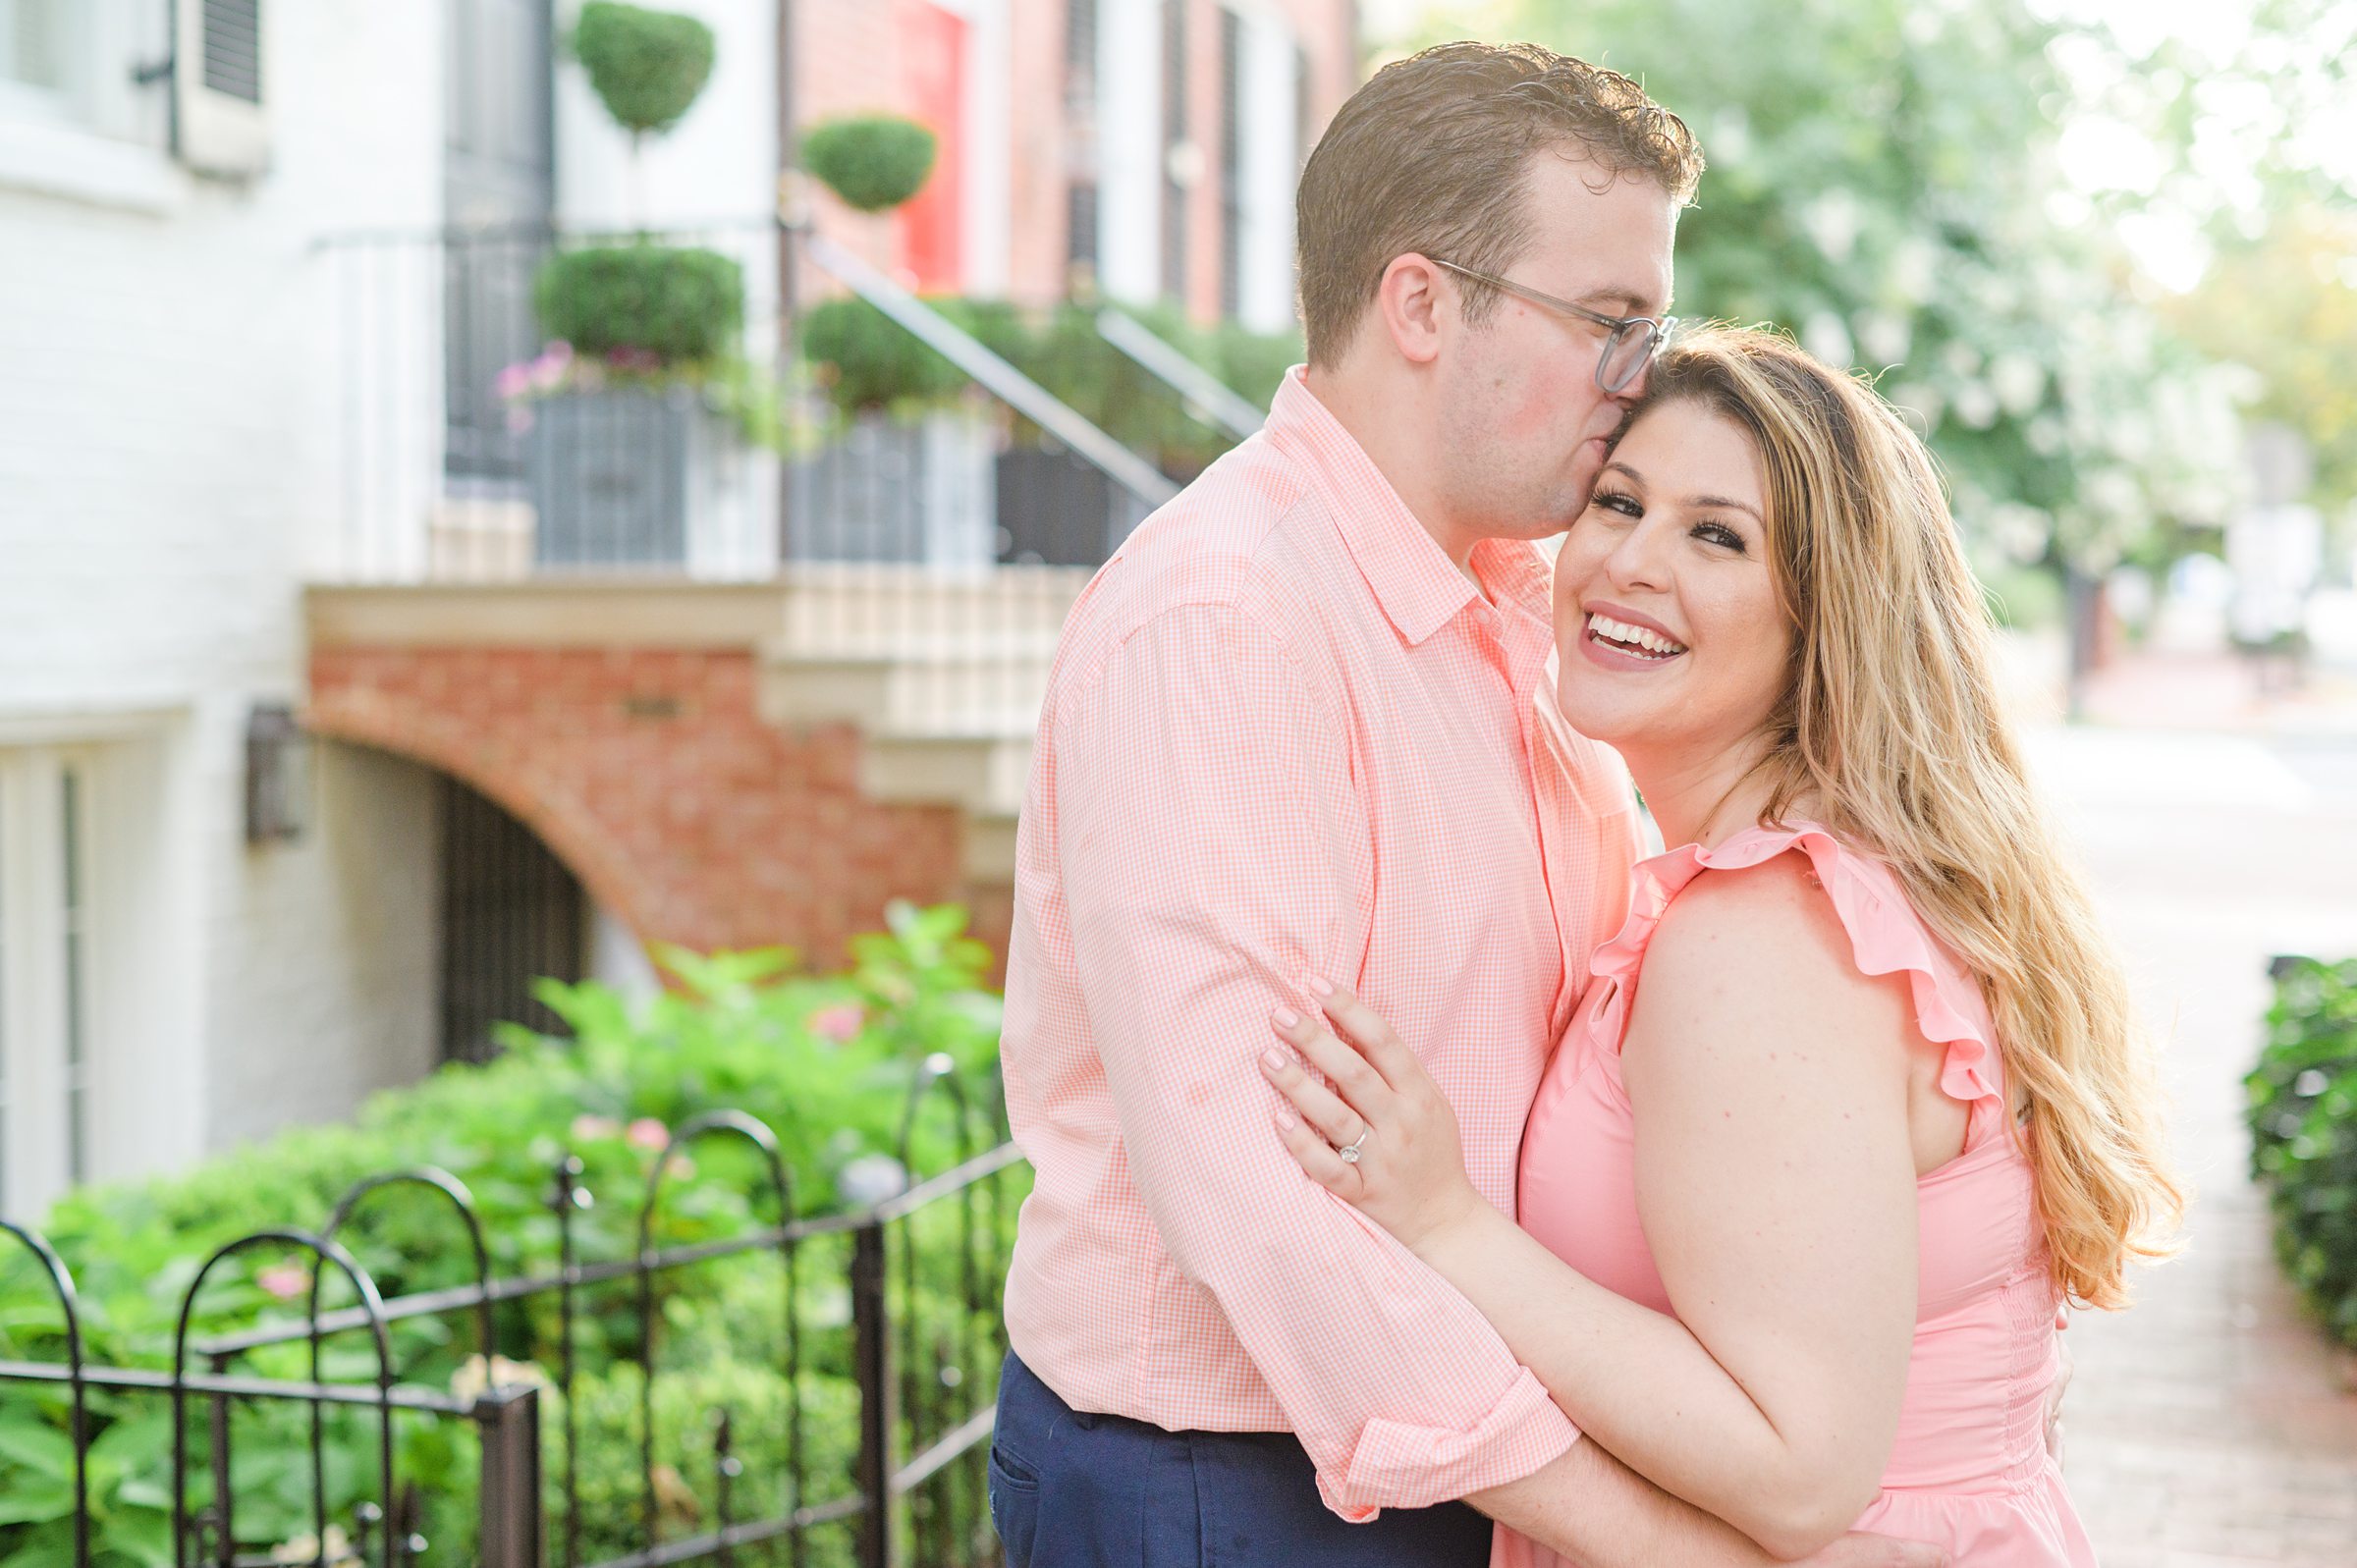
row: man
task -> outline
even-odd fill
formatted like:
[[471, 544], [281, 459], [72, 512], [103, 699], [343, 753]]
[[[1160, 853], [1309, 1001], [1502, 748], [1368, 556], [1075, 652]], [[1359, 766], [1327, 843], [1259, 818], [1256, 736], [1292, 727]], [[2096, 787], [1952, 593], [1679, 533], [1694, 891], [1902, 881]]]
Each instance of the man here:
[[[1280, 389], [1267, 425], [1138, 530], [1073, 609], [1052, 674], [1020, 838], [1003, 1056], [1015, 1134], [1036, 1167], [1007, 1292], [1011, 1344], [991, 1471], [994, 1510], [1015, 1568], [1106, 1563], [1483, 1564], [1493, 1517], [1590, 1564], [1765, 1564], [1766, 1556], [1727, 1527], [1662, 1493], [1578, 1435], [1477, 1313], [1401, 1249], [1303, 1179], [1273, 1134], [1271, 1098], [1253, 1065], [1275, 1007], [1315, 1010], [1309, 980], [1338, 973], [1415, 1042], [1460, 1112], [1469, 1170], [1486, 1197], [1510, 1213], [1519, 1133], [1546, 1054], [1580, 996], [1588, 951], [1619, 926], [1636, 846], [1626, 781], [1603, 753], [1544, 723], [1538, 698], [1552, 642], [1547, 570], [1530, 542], [1564, 529], [1584, 507], [1669, 302], [1673, 223], [1702, 167], [1687, 129], [1623, 77], [1532, 47], [1451, 44], [1387, 68], [1345, 104], [1306, 166], [1299, 193], [1300, 286], [1310, 364]], [[1936, 1563], [1937, 1554], [1857, 1537], [1827, 1555], [1844, 1564]]]

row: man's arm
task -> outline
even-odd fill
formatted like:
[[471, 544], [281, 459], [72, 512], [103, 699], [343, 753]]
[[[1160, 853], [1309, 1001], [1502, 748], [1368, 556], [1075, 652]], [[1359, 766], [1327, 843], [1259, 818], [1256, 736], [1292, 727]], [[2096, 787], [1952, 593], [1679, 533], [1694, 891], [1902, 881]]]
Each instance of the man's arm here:
[[1306, 1180], [1272, 1132], [1273, 1094], [1255, 1068], [1273, 1006], [1310, 1006], [1306, 981], [1324, 971], [1358, 973], [1374, 881], [1369, 833], [1341, 715], [1274, 629], [1230, 605], [1174, 608], [1134, 633], [1051, 715], [1062, 879], [1084, 1004], [1116, 1107], [1128, 1170], [1177, 1267], [1214, 1299], [1314, 1461], [1326, 1501], [1345, 1517], [1450, 1499], [1529, 1474], [1573, 1444], [1573, 1428], [1472, 1306], [1388, 1236]]

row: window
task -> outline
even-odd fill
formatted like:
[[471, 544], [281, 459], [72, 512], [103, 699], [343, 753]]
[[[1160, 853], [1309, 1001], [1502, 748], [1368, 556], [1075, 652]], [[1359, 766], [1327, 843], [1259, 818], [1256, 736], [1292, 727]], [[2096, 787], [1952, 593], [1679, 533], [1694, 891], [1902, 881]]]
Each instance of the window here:
[[1163, 152], [1162, 163], [1162, 293], [1184, 307], [1187, 282], [1188, 206], [1195, 152], [1188, 135], [1187, 0], [1164, 0], [1162, 63]]
[[0, 79], [60, 93], [66, 89], [69, 59], [66, 47], [67, 0], [0, 0]]
[[1098, 190], [1095, 135], [1098, 32], [1097, 0], [1068, 0], [1066, 13], [1065, 116], [1070, 142], [1067, 161], [1066, 213], [1067, 222], [1066, 272], [1068, 294], [1093, 294], [1096, 284], [1098, 253]]
[[166, 81], [138, 79], [171, 55], [168, 0], [0, 0], [0, 122], [76, 131], [161, 150], [167, 144], [171, 90]]
[[94, 938], [90, 832], [94, 763], [87, 748], [36, 747], [0, 751], [0, 1212], [18, 1217], [36, 1215], [68, 1187], [91, 1176], [89, 1138], [90, 980]]

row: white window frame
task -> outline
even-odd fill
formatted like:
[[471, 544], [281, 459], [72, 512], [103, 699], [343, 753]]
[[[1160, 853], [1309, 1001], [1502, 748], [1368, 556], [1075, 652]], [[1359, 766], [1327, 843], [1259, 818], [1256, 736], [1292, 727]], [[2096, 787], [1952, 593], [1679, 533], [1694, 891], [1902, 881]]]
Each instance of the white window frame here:
[[93, 745], [14, 746], [0, 751], [0, 1214], [31, 1220], [71, 1187], [100, 1173], [93, 1166], [98, 1051], [103, 1003], [96, 984], [105, 928], [92, 826], [105, 815], [103, 757]]
[[48, 5], [60, 28], [66, 81], [52, 86], [0, 77], [0, 115], [69, 125], [82, 123], [86, 119], [87, 81], [90, 72], [89, 34], [93, 12], [89, 5], [79, 5], [70, 0], [32, 0], [36, 4]]
[[1163, 27], [1160, 0], [1101, 0], [1097, 21], [1096, 102], [1098, 209], [1097, 281], [1106, 297], [1151, 304], [1162, 296], [1163, 105]]
[[64, 0], [68, 27], [67, 50], [71, 80], [61, 91], [0, 81], [0, 186], [114, 208], [159, 215], [176, 212], [188, 198], [186, 175], [169, 156], [172, 83], [165, 80], [143, 84], [134, 80], [135, 71], [159, 64], [171, 54], [168, 0]]
[[1241, 157], [1237, 205], [1238, 321], [1257, 332], [1282, 331], [1294, 323], [1294, 191], [1308, 149], [1299, 146], [1298, 104], [1299, 59], [1293, 27], [1281, 10], [1252, 0], [1227, 0], [1241, 26], [1236, 91]]

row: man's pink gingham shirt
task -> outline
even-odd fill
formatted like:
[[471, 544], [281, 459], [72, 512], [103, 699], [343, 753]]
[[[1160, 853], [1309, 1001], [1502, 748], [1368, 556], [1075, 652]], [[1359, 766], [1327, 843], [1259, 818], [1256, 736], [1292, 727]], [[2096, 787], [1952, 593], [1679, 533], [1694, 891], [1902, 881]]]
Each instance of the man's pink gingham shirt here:
[[1485, 541], [1471, 557], [1480, 590], [1453, 565], [1295, 370], [1277, 395], [1268, 424], [1138, 529], [1073, 608], [1050, 681], [1020, 831], [1003, 1058], [1014, 1129], [1037, 1175], [1021, 1217], [1006, 1302], [1013, 1348], [1069, 1405], [1178, 1430], [1292, 1431], [1315, 1462], [1325, 1503], [1345, 1518], [1430, 1504], [1520, 1479], [1563, 1452], [1577, 1433], [1474, 1308], [1376, 1226], [1305, 1179], [1273, 1131], [1274, 1097], [1255, 1068], [1277, 1004], [1315, 1011], [1306, 981], [1324, 973], [1353, 985], [1422, 1055], [1458, 1111], [1471, 1177], [1488, 1200], [1510, 1214], [1520, 1132], [1548, 1052], [1569, 1019], [1590, 950], [1619, 927], [1636, 843], [1632, 797], [1618, 761], [1562, 729], [1544, 682], [1551, 638], [1547, 568], [1528, 543]]

